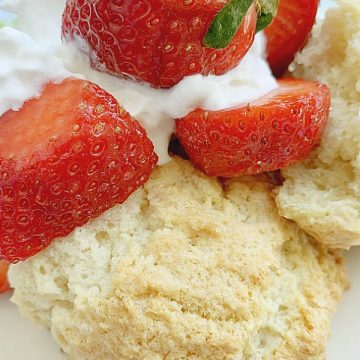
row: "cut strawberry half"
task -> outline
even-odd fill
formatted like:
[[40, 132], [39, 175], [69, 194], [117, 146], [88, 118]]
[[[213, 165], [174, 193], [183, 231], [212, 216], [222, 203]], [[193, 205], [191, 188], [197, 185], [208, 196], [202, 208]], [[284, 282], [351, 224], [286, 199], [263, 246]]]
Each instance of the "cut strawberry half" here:
[[275, 76], [279, 77], [284, 74], [290, 64], [294, 59], [296, 53], [305, 45], [314, 24], [318, 7], [318, 0], [280, 0], [279, 4], [278, 13], [270, 26], [264, 30], [267, 37], [267, 50], [268, 54], [267, 58], [271, 68]]
[[152, 142], [148, 138], [145, 131], [117, 102], [113, 97], [97, 86], [89, 82], [75, 79], [69, 79], [58, 85], [52, 84], [47, 85], [40, 98], [28, 100], [19, 111], [8, 111], [0, 119], [0, 258], [12, 262], [26, 259], [42, 250], [56, 237], [66, 236], [77, 226], [82, 225], [116, 204], [124, 202], [128, 196], [146, 181], [157, 161]]
[[254, 174], [262, 172], [275, 170], [306, 158], [312, 149], [318, 145], [329, 115], [330, 97], [329, 89], [324, 85], [314, 82], [299, 80], [280, 80], [278, 88], [267, 95], [249, 104], [239, 107], [221, 111], [207, 111], [199, 109], [176, 121], [176, 134], [188, 155], [194, 164], [208, 175], [224, 177], [232, 177], [244, 174]]

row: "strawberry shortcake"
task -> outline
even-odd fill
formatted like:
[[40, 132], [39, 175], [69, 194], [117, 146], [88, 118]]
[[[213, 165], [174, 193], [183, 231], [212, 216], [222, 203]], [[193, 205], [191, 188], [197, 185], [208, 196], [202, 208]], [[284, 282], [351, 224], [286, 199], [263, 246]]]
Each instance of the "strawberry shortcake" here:
[[[205, 0], [57, 0], [47, 5], [41, 0], [4, 1], [2, 7], [16, 16], [15, 24], [0, 29], [0, 180], [0, 292], [14, 287], [13, 300], [23, 314], [49, 329], [69, 359], [323, 359], [332, 315], [348, 282], [341, 252], [335, 248], [344, 241], [339, 231], [326, 241], [320, 220], [309, 226], [306, 215], [299, 216], [291, 199], [294, 185], [312, 180], [307, 164], [321, 161], [327, 139], [336, 131], [339, 93], [331, 80], [312, 68], [307, 59], [316, 56], [319, 29], [302, 54], [296, 55], [305, 45], [314, 24], [319, 1], [315, 0]], [[286, 71], [294, 59], [297, 67], [293, 77]], [[341, 7], [359, 9], [349, 0], [343, 0]], [[294, 195], [303, 197], [298, 206], [304, 206], [303, 188]]]

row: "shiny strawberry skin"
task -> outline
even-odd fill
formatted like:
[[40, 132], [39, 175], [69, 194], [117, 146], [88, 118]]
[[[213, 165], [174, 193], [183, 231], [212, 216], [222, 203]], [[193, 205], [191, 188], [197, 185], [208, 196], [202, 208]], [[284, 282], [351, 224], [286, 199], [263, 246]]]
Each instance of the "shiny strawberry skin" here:
[[64, 12], [62, 29], [63, 39], [71, 41], [74, 37], [84, 39], [97, 56], [98, 61], [92, 61], [92, 65], [100, 70], [104, 69], [108, 72], [120, 76], [128, 76], [140, 81], [149, 82], [152, 86], [168, 88], [176, 84], [185, 76], [195, 74], [223, 74], [238, 64], [253, 43], [257, 18], [255, 6], [252, 6], [231, 43], [227, 48], [219, 50], [212, 49], [202, 46], [203, 39], [211, 23], [226, 1], [206, 0], [188, 0], [184, 1], [172, 0], [144, 0], [140, 1], [126, 0], [68, 0]]
[[176, 134], [192, 162], [200, 169], [210, 176], [233, 177], [244, 174], [252, 174], [279, 169], [297, 161], [305, 159], [318, 144], [328, 119], [330, 104], [330, 94], [327, 87], [314, 82], [299, 80], [280, 80], [278, 89], [250, 104], [222, 111], [207, 111], [199, 109], [176, 121]]
[[115, 205], [124, 202], [132, 192], [145, 183], [158, 160], [151, 142], [148, 138], [144, 129], [126, 111], [122, 109], [113, 97], [97, 86], [89, 82], [75, 79], [69, 79], [58, 85], [50, 84], [46, 86], [40, 98], [28, 100], [18, 112], [8, 111], [0, 119], [0, 258], [14, 263], [34, 255], [49, 245], [54, 238], [68, 235], [74, 228], [83, 224]]
[[9, 266], [9, 263], [4, 261], [1, 261], [0, 259], [0, 294], [8, 291], [9, 289], [10, 291], [10, 286], [8, 280], [7, 274]]
[[265, 33], [267, 38], [267, 50], [268, 54], [267, 59], [274, 75], [278, 77], [282, 76], [287, 69], [289, 65], [294, 59], [296, 53], [303, 48], [306, 43], [315, 21], [318, 7], [318, 0], [279, 0], [278, 14], [270, 26], [265, 29]]

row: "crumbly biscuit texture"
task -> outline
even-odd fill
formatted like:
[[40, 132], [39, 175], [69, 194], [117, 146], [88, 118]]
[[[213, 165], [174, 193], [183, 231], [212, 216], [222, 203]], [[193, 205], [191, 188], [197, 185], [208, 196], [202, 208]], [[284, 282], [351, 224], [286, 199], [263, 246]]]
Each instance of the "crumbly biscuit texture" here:
[[328, 126], [323, 137], [321, 145], [309, 160], [282, 170], [286, 180], [277, 197], [276, 201], [282, 215], [297, 222], [299, 226], [315, 237], [319, 241], [332, 247], [347, 248], [353, 245], [360, 245], [360, 2], [356, 0], [340, 0], [337, 7], [328, 11], [325, 21], [316, 28], [308, 45], [297, 58], [296, 76], [320, 81], [330, 86], [332, 97], [332, 108]]
[[271, 185], [262, 180], [246, 177], [223, 184], [200, 173], [183, 160], [175, 160], [156, 170], [147, 184], [131, 196], [125, 204], [115, 207], [64, 239], [57, 240], [45, 251], [23, 263], [12, 266], [9, 277], [15, 289], [13, 299], [24, 315], [49, 328], [70, 359], [78, 360], [161, 359], [173, 360], [186, 359], [244, 359], [323, 359], [330, 318], [347, 283], [341, 256], [337, 253], [312, 244], [312, 239], [293, 223], [278, 216], [271, 194]]

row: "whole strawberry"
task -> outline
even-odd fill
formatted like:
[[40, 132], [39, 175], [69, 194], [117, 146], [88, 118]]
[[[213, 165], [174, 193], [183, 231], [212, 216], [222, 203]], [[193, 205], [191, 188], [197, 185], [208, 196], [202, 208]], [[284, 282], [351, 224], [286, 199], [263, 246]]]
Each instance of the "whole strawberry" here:
[[300, 80], [280, 80], [278, 88], [267, 95], [249, 104], [221, 111], [207, 111], [200, 109], [195, 110], [183, 118], [178, 120], [176, 124], [176, 134], [192, 162], [207, 174], [212, 176], [231, 177], [247, 174], [252, 174], [279, 169], [306, 158], [313, 149], [318, 145], [329, 115], [330, 101], [330, 92], [326, 86], [315, 82]]
[[69, 79], [58, 85], [50, 84], [46, 86], [40, 98], [28, 100], [19, 111], [8, 111], [0, 119], [0, 259], [15, 262], [26, 259], [42, 250], [55, 238], [65, 236], [78, 226], [99, 215], [116, 204], [124, 202], [128, 196], [146, 181], [157, 161], [157, 157], [153, 150], [153, 146], [142, 127], [121, 108], [113, 97], [94, 84], [81, 80]]
[[279, 77], [283, 75], [287, 69], [289, 65], [294, 59], [296, 53], [305, 45], [311, 31], [315, 22], [319, 0], [280, 0], [277, 15], [269, 27], [265, 31], [267, 39], [267, 58], [270, 66], [275, 76]]
[[85, 41], [95, 56], [91, 56], [93, 66], [119, 76], [128, 76], [140, 81], [145, 81], [156, 87], [170, 87], [176, 84], [185, 76], [195, 74], [223, 74], [238, 64], [253, 43], [257, 20], [255, 5], [252, 0], [233, 0], [229, 1], [207, 0], [147, 0], [143, 1], [125, 0], [68, 0], [64, 11], [62, 28], [63, 38], [68, 41], [75, 39]]

